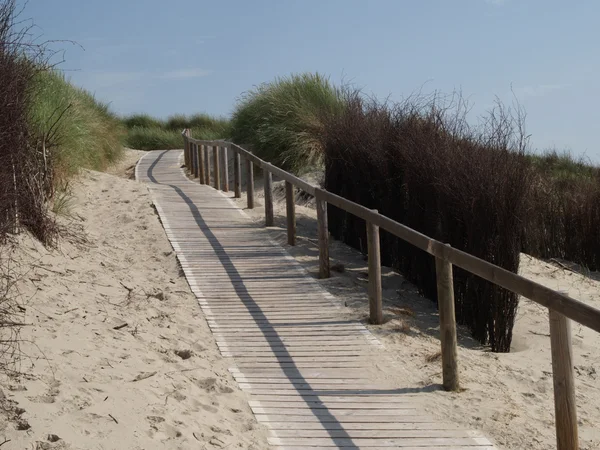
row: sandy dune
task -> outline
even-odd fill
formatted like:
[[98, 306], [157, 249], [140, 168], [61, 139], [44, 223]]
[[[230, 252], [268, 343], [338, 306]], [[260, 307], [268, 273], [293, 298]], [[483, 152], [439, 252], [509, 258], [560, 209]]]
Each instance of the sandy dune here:
[[[20, 235], [15, 256], [18, 260], [19, 286], [26, 310], [22, 319], [29, 325], [22, 329], [20, 376], [1, 378], [0, 387], [8, 417], [0, 419], [0, 442], [9, 439], [2, 449], [204, 449], [237, 448], [261, 450], [266, 448], [266, 433], [256, 422], [248, 406], [246, 397], [238, 388], [227, 370], [230, 364], [221, 358], [196, 301], [179, 271], [175, 257], [154, 210], [146, 187], [134, 181], [104, 173], [84, 172], [73, 188], [74, 194], [70, 210], [71, 229], [82, 228], [77, 239], [63, 239], [58, 250], [48, 251], [26, 235]], [[132, 152], [112, 173], [129, 175], [141, 152]]]
[[[451, 394], [440, 390], [441, 370], [437, 311], [433, 303], [419, 295], [416, 288], [398, 274], [383, 267], [384, 312], [388, 322], [381, 327], [366, 325], [398, 359], [399, 372], [387, 374], [388, 382], [404, 386], [408, 382], [430, 397], [428, 407], [430, 413], [470, 428], [482, 431], [502, 448], [514, 450], [530, 449], [541, 450], [555, 448], [554, 409], [548, 317], [547, 311], [535, 303], [522, 298], [514, 331], [513, 352], [509, 354], [494, 354], [471, 339], [468, 330], [460, 328], [459, 355], [463, 393]], [[579, 325], [573, 325], [573, 333], [580, 446], [584, 450], [600, 449], [600, 334]], [[333, 278], [319, 281], [345, 305], [348, 316], [366, 320], [368, 316], [367, 269], [365, 258], [357, 251], [337, 241], [331, 241], [330, 254], [332, 264], [343, 266], [343, 273], [333, 272]], [[522, 254], [521, 274], [554, 289], [567, 291], [570, 295], [600, 309], [600, 276], [596, 272], [585, 276]], [[316, 213], [310, 203], [297, 207], [298, 245], [287, 250], [316, 276], [318, 272], [318, 248], [316, 238]], [[276, 220], [272, 232], [275, 240], [286, 246], [284, 189], [281, 182], [275, 182]], [[258, 222], [264, 222], [262, 181], [256, 180], [257, 205], [254, 210], [245, 210]], [[245, 192], [241, 199], [235, 199], [238, 205], [246, 208]]]
[[[109, 174], [85, 172], [74, 187], [75, 196], [70, 208], [72, 229], [81, 228], [82, 234], [61, 242], [60, 250], [48, 251], [26, 235], [19, 237], [15, 273], [20, 275], [19, 288], [25, 309], [23, 320], [30, 325], [22, 329], [20, 376], [2, 376], [0, 386], [6, 417], [0, 419], [0, 442], [10, 439], [2, 448], [19, 449], [88, 449], [221, 448], [266, 449], [266, 432], [254, 421], [246, 399], [226, 370], [231, 364], [221, 358], [195, 300], [183, 278], [152, 206], [146, 187], [125, 178], [133, 174], [132, 166], [142, 152], [129, 151], [125, 160]], [[451, 394], [440, 391], [441, 373], [436, 310], [431, 302], [419, 296], [415, 288], [400, 275], [383, 268], [386, 325], [369, 328], [397, 358], [398, 372], [381, 375], [392, 385], [410, 385], [422, 393], [429, 413], [484, 432], [503, 449], [554, 449], [554, 417], [547, 311], [528, 301], [522, 301], [515, 330], [514, 351], [510, 354], [493, 354], [482, 348], [461, 328], [459, 353], [463, 393]], [[600, 335], [576, 325], [573, 329], [581, 449], [600, 449]], [[366, 264], [363, 255], [338, 242], [331, 242], [331, 258], [344, 271], [321, 283], [346, 305], [346, 315], [365, 320], [367, 315]], [[523, 255], [521, 273], [553, 288], [566, 290], [573, 296], [600, 308], [600, 285], [597, 274], [582, 275]], [[288, 250], [312, 273], [317, 273], [316, 222], [311, 204], [297, 207], [299, 245]], [[285, 245], [284, 210], [281, 187], [277, 183], [276, 226], [272, 230], [274, 239]], [[259, 222], [264, 218], [259, 183], [257, 209], [248, 212]], [[236, 202], [244, 207], [245, 198]]]

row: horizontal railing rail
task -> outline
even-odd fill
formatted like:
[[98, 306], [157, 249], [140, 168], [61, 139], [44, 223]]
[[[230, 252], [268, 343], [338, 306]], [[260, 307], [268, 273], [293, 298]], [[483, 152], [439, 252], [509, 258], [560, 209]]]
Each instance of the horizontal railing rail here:
[[[235, 196], [241, 198], [241, 157], [246, 161], [247, 204], [250, 209], [254, 207], [254, 165], [261, 169], [265, 178], [265, 213], [267, 226], [273, 225], [272, 175], [286, 182], [286, 206], [288, 237], [288, 244], [295, 245], [295, 234], [294, 187], [314, 196], [316, 202], [319, 242], [319, 275], [323, 278], [330, 277], [328, 246], [327, 203], [365, 220], [367, 228], [368, 249], [370, 322], [374, 324], [383, 324], [379, 238], [380, 228], [430, 254], [436, 258], [438, 301], [442, 353], [443, 385], [446, 390], [459, 390], [459, 379], [457, 357], [457, 345], [452, 266], [457, 266], [488, 281], [529, 299], [549, 309], [558, 450], [577, 450], [578, 445], [572, 353], [569, 318], [600, 333], [600, 310], [570, 297], [566, 293], [553, 290], [482, 259], [438, 241], [370, 209], [311, 184], [261, 159], [241, 146], [224, 140], [199, 140], [191, 138], [187, 129], [183, 134], [185, 146], [185, 165], [204, 184], [210, 184], [211, 173], [209, 152], [212, 147], [214, 164], [212, 169], [215, 189], [221, 189], [220, 179], [221, 167], [227, 164], [227, 149], [234, 153]], [[223, 173], [225, 191], [228, 185], [228, 168]], [[223, 158], [218, 157], [221, 148]]]

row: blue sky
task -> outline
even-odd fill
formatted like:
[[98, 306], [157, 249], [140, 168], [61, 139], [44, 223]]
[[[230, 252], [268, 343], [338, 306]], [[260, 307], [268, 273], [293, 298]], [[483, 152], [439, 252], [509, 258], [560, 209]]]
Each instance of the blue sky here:
[[528, 0], [302, 0], [210, 0], [30, 0], [24, 14], [34, 20], [43, 39], [73, 39], [84, 48], [59, 42], [53, 47], [66, 49], [66, 62], [61, 65], [75, 83], [92, 91], [119, 113], [146, 112], [163, 118], [174, 113], [206, 112], [219, 115], [229, 115], [239, 95], [253, 86], [293, 72], [316, 71], [329, 75], [334, 82], [348, 81], [378, 97], [398, 99], [416, 90], [449, 92], [458, 88], [470, 99], [475, 114], [488, 109], [496, 96], [509, 103], [513, 100], [510, 86], [527, 112], [527, 127], [533, 147], [567, 149], [600, 163], [600, 143], [597, 131], [600, 115], [595, 104], [600, 97], [598, 74], [600, 70], [600, 3], [596, 0], [578, 1]]

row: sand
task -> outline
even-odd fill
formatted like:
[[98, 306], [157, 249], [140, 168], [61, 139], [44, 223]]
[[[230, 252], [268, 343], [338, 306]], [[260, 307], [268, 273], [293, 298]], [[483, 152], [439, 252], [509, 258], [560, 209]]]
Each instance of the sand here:
[[[483, 432], [501, 448], [518, 450], [527, 449], [544, 450], [556, 447], [555, 436], [553, 392], [548, 317], [546, 309], [526, 299], [521, 300], [514, 331], [513, 350], [510, 354], [494, 354], [473, 340], [466, 329], [459, 328], [459, 357], [461, 386], [466, 390], [460, 393], [447, 393], [441, 390], [441, 373], [438, 316], [434, 303], [418, 295], [417, 288], [385, 266], [382, 270], [385, 324], [381, 326], [366, 325], [396, 358], [400, 368], [398, 373], [385, 374], [386, 381], [404, 387], [409, 386], [422, 391], [424, 396], [428, 396], [427, 407], [431, 414]], [[580, 444], [582, 450], [600, 449], [600, 334], [574, 323], [573, 338]], [[334, 271], [331, 279], [318, 281], [345, 305], [347, 315], [365, 321], [368, 317], [367, 270], [366, 260], [362, 254], [340, 242], [333, 240], [330, 244], [331, 264], [343, 267], [343, 273]], [[553, 289], [568, 291], [569, 295], [600, 309], [600, 273], [591, 273], [586, 276], [566, 269], [558, 264], [541, 261], [522, 254], [520, 274]], [[316, 228], [316, 213], [310, 200], [297, 208], [298, 246], [291, 248], [286, 245], [284, 188], [282, 182], [275, 182], [275, 227], [271, 228], [274, 239], [279, 242], [316, 277], [318, 270], [318, 252]], [[257, 205], [254, 210], [245, 210], [258, 222], [264, 224], [264, 215], [262, 183], [257, 179], [256, 188]], [[234, 200], [242, 208], [246, 207], [245, 191], [242, 198]]]
[[[24, 234], [17, 241], [15, 274], [20, 274], [19, 289], [24, 305], [23, 320], [30, 325], [22, 329], [20, 375], [0, 378], [5, 417], [0, 416], [0, 442], [10, 439], [3, 449], [89, 449], [220, 448], [267, 449], [266, 432], [255, 421], [244, 396], [226, 370], [232, 364], [220, 356], [200, 310], [181, 273], [154, 210], [146, 187], [131, 180], [134, 162], [145, 152], [128, 151], [125, 159], [108, 174], [85, 172], [74, 186], [69, 218], [60, 218], [74, 230], [81, 228], [79, 236], [62, 240], [59, 250], [49, 251]], [[518, 311], [513, 353], [493, 354], [473, 341], [465, 329], [460, 328], [459, 353], [462, 393], [442, 392], [436, 309], [432, 302], [419, 296], [415, 287], [388, 268], [383, 268], [385, 326], [367, 326], [397, 359], [398, 373], [379, 373], [385, 383], [421, 391], [429, 413], [484, 432], [501, 449], [555, 449], [553, 397], [547, 311], [524, 299]], [[600, 449], [600, 335], [577, 325], [573, 330], [581, 449]], [[331, 261], [344, 271], [319, 282], [346, 306], [346, 316], [367, 320], [367, 268], [363, 255], [340, 242], [331, 241]], [[520, 273], [550, 287], [567, 290], [574, 297], [600, 308], [600, 284], [598, 274], [581, 275], [557, 265], [523, 255]], [[309, 200], [297, 207], [298, 245], [288, 251], [315, 276], [318, 269], [315, 212]], [[286, 244], [282, 183], [276, 183], [276, 226], [271, 229], [274, 240]], [[259, 182], [256, 209], [247, 211], [258, 223], [264, 219]], [[245, 207], [245, 197], [237, 203]]]
[[259, 450], [267, 448], [265, 430], [257, 424], [248, 406], [246, 395], [239, 390], [228, 371], [232, 364], [221, 357], [199, 307], [178, 267], [175, 256], [154, 210], [146, 186], [130, 180], [133, 166], [143, 152], [129, 151], [123, 161], [108, 174], [85, 171], [73, 186], [73, 197], [61, 223], [79, 231], [76, 236], [62, 239], [58, 250], [47, 250], [26, 234], [19, 235], [13, 255], [19, 266], [14, 266], [24, 310], [22, 319], [27, 325], [21, 331], [19, 375], [3, 375], [0, 380], [5, 417], [0, 417], [0, 443], [9, 439], [2, 449], [203, 449], [238, 448]]

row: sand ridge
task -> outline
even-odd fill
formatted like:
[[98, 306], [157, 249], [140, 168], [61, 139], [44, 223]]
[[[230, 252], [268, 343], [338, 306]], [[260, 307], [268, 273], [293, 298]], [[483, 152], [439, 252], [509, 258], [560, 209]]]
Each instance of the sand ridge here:
[[1, 377], [0, 386], [10, 418], [0, 420], [0, 437], [11, 441], [3, 448], [18, 449], [140, 449], [239, 448], [261, 450], [266, 448], [266, 432], [254, 419], [244, 393], [240, 391], [227, 369], [231, 365], [221, 357], [196, 300], [183, 277], [154, 209], [146, 186], [128, 179], [133, 173], [133, 165], [143, 152], [131, 151], [114, 173], [124, 177], [85, 170], [74, 185], [69, 218], [59, 219], [80, 228], [86, 242], [62, 240], [58, 250], [47, 250], [26, 234], [19, 236], [17, 256], [24, 273], [19, 287], [26, 301], [24, 319], [30, 326], [23, 328], [21, 348], [25, 356], [20, 365], [20, 377]]

